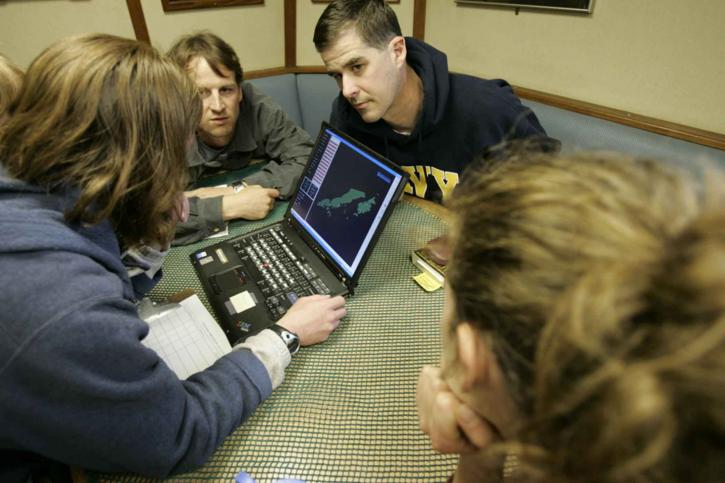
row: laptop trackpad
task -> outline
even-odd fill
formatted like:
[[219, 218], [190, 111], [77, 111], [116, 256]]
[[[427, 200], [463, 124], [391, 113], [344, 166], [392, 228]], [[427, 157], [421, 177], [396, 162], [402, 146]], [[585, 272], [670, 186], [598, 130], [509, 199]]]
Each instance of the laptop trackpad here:
[[230, 292], [235, 293], [246, 284], [246, 274], [242, 271], [242, 267], [237, 267], [218, 274], [210, 276], [210, 283], [212, 287], [217, 294], [226, 293]]
[[224, 304], [231, 316], [245, 311], [256, 306], [258, 302], [254, 293], [243, 289], [247, 282], [247, 277], [243, 270], [243, 267], [239, 266], [224, 272], [214, 275], [209, 279], [212, 287], [217, 294], [231, 294]]

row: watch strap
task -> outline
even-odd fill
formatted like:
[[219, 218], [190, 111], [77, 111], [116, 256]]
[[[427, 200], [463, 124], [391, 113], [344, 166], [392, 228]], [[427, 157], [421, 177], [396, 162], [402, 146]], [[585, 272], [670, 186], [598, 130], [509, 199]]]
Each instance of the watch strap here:
[[237, 193], [241, 191], [247, 187], [247, 183], [243, 180], [239, 180], [232, 183], [231, 182], [231, 187], [232, 187], [235, 193]]

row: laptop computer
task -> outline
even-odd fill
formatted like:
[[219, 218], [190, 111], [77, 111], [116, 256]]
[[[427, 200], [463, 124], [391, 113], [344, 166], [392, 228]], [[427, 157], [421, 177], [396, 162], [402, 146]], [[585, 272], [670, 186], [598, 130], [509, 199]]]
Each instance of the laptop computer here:
[[299, 297], [313, 294], [352, 295], [362, 271], [386, 223], [408, 180], [408, 175], [398, 166], [324, 122], [282, 221], [257, 230], [196, 251], [189, 256], [221, 325], [230, 341], [234, 343], [267, 327], [279, 320]]

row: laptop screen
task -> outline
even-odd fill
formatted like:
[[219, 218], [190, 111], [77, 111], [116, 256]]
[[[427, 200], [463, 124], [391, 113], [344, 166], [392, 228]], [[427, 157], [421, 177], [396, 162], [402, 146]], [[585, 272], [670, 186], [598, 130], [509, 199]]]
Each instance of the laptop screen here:
[[395, 201], [394, 196], [405, 176], [388, 166], [389, 162], [378, 157], [370, 151], [360, 147], [332, 130], [328, 125], [324, 125], [307, 165], [289, 213], [300, 225], [348, 275], [352, 277], [363, 260], [367, 249], [373, 241], [377, 229], [384, 219], [388, 206]]

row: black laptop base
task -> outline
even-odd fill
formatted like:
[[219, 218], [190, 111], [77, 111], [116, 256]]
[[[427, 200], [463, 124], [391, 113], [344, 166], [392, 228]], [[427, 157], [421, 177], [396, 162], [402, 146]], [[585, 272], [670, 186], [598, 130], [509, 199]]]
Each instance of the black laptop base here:
[[[281, 318], [298, 298], [314, 294], [347, 295], [351, 292], [302, 241], [297, 233], [283, 222], [198, 250], [189, 256], [217, 317], [229, 341], [233, 344], [268, 327]], [[266, 253], [262, 247], [263, 243], [271, 247], [270, 238], [289, 238], [294, 246], [289, 248], [296, 259], [292, 264], [297, 270], [288, 269], [286, 274], [277, 269], [277, 274], [272, 273], [265, 263], [264, 255], [269, 252], [279, 257], [287, 255], [284, 250], [274, 246]]]
[[365, 265], [387, 221], [409, 178], [408, 174], [400, 167], [324, 122], [290, 202], [283, 221], [242, 236], [221, 242], [192, 254], [191, 259], [209, 300], [232, 344], [269, 326], [282, 317], [298, 298], [311, 294], [350, 295], [355, 287]]

